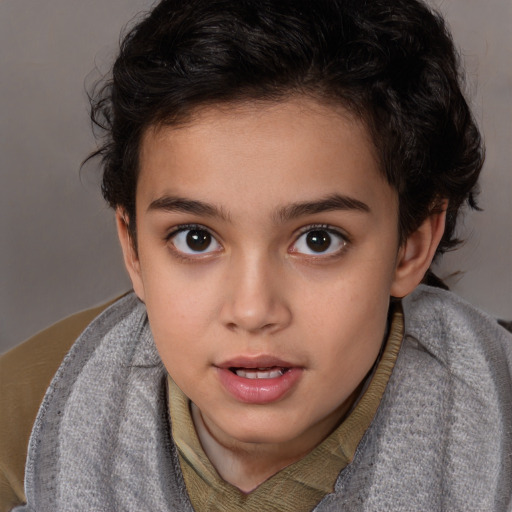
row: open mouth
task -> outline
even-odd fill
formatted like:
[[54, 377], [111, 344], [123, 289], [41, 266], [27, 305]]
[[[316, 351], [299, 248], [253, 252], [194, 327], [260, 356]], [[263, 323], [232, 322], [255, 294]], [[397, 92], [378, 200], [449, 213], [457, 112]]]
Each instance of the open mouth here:
[[290, 369], [285, 367], [277, 367], [255, 368], [248, 368], [230, 367], [229, 370], [239, 377], [249, 379], [271, 379], [280, 377], [284, 375]]
[[295, 389], [304, 373], [302, 367], [278, 358], [269, 356], [261, 356], [256, 358], [238, 357], [217, 366], [217, 372], [221, 384], [227, 392], [237, 401], [248, 404], [267, 404], [281, 400]]

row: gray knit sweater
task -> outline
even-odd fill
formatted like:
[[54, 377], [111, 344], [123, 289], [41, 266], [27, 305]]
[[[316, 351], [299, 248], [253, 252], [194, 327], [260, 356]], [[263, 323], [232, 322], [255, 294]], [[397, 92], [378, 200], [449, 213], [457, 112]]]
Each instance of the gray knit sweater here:
[[[422, 286], [404, 301], [405, 337], [396, 365], [375, 418], [359, 445], [354, 460], [339, 474], [334, 493], [327, 495], [314, 510], [318, 512], [341, 511], [512, 511], [512, 337], [491, 318], [447, 292]], [[99, 511], [192, 511], [180, 469], [176, 449], [171, 440], [166, 404], [165, 371], [153, 344], [144, 307], [132, 294], [116, 303], [93, 322], [76, 342], [57, 373], [41, 406], [30, 441], [25, 482], [28, 505], [13, 509], [18, 512]]]

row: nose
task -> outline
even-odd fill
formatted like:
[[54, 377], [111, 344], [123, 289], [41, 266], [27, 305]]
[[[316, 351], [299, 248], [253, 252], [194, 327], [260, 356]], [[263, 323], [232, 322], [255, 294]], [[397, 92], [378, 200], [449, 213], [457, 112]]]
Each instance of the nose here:
[[225, 282], [225, 297], [221, 313], [221, 320], [228, 329], [242, 331], [250, 333], [264, 333], [271, 334], [286, 328], [291, 322], [292, 314], [290, 308], [285, 299], [286, 293], [285, 279], [282, 271], [277, 264], [273, 265], [269, 258], [258, 256], [245, 256], [231, 263], [228, 276]]

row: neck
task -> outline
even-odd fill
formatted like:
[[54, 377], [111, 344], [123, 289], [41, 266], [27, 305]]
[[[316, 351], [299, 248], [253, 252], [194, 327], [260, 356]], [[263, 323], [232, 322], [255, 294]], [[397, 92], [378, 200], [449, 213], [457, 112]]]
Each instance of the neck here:
[[254, 443], [229, 442], [216, 432], [216, 429], [205, 420], [196, 406], [192, 403], [192, 416], [195, 428], [202, 446], [207, 456], [223, 480], [233, 485], [244, 493], [249, 493], [280, 470], [303, 457], [306, 453], [303, 446], [301, 453], [286, 453], [281, 445], [266, 445]]
[[227, 438], [216, 426], [203, 417], [199, 409], [192, 403], [192, 418], [199, 439], [206, 455], [223, 480], [238, 488], [242, 493], [249, 493], [282, 469], [302, 459], [327, 437], [337, 426], [348, 410], [357, 396], [357, 390], [342, 409], [338, 409], [334, 415], [326, 418], [319, 424], [302, 435], [284, 443], [247, 443]]

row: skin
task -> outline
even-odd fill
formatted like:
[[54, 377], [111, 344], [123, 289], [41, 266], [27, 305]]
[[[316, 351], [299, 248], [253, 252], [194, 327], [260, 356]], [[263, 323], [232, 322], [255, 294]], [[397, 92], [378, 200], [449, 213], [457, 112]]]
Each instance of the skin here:
[[[247, 493], [285, 466], [305, 456], [339, 424], [376, 359], [384, 337], [390, 296], [403, 296], [414, 290], [429, 266], [444, 228], [444, 213], [433, 214], [399, 247], [397, 194], [382, 177], [366, 127], [340, 107], [328, 106], [300, 97], [277, 103], [209, 107], [197, 111], [190, 122], [179, 128], [164, 126], [147, 129], [140, 150], [140, 173], [136, 194], [137, 249], [132, 245], [123, 209], [117, 211], [118, 229], [126, 263], [136, 294], [145, 302], [156, 347], [170, 375], [192, 402], [192, 416], [203, 448], [222, 478]], [[300, 376], [290, 391], [278, 400], [263, 404], [247, 404], [235, 398], [220, 384], [218, 367], [235, 357], [258, 357], [264, 355], [278, 358], [299, 369]], [[191, 224], [209, 244], [203, 252], [186, 244]], [[311, 250], [307, 233], [313, 231], [328, 243]]]

